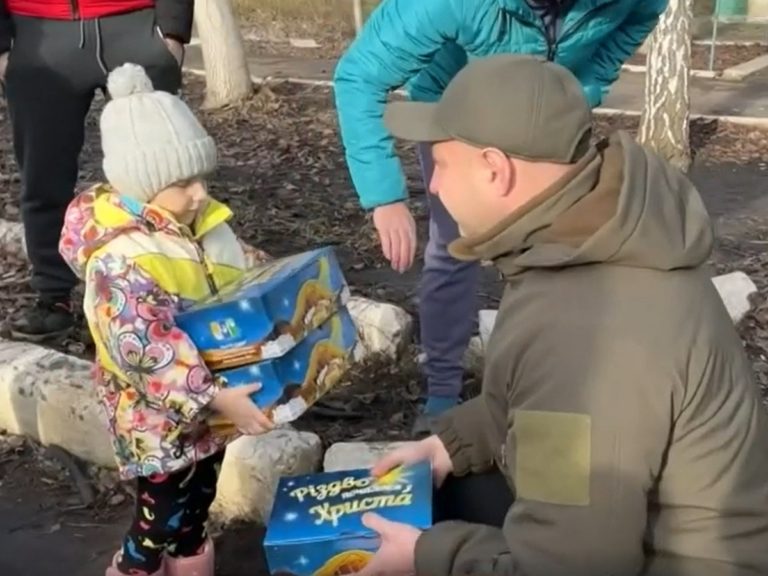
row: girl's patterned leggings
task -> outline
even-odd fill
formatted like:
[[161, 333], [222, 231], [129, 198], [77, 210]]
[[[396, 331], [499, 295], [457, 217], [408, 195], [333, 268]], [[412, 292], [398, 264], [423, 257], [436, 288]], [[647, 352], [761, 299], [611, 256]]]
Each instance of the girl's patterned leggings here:
[[215, 497], [218, 476], [224, 455], [223, 451], [201, 461], [189, 468], [170, 474], [138, 478], [136, 510], [133, 521], [124, 539], [121, 556], [117, 568], [126, 575], [152, 574], [160, 569], [164, 553], [176, 557], [186, 557], [198, 555], [207, 538], [206, 525], [209, 509]]

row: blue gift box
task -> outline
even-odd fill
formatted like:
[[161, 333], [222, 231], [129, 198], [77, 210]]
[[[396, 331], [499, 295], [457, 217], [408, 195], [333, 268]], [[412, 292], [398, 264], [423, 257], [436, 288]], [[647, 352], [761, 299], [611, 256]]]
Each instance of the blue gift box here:
[[325, 247], [268, 262], [249, 270], [238, 280], [221, 289], [219, 293], [195, 304], [175, 317], [177, 325], [189, 335], [206, 363], [213, 370], [231, 368], [282, 356], [294, 347], [311, 331], [319, 326], [345, 305], [349, 297], [349, 289], [332, 247]]
[[358, 341], [356, 325], [347, 309], [341, 308], [319, 327], [307, 334], [305, 338], [283, 356], [242, 367], [216, 372], [223, 386], [229, 387], [259, 383], [263, 387], [251, 396], [252, 400], [278, 424], [295, 420], [311, 405], [336, 385], [350, 365], [355, 347]]
[[331, 472], [282, 478], [278, 484], [276, 496], [264, 543], [267, 561], [272, 576], [332, 576], [355, 573], [365, 566], [380, 545], [378, 535], [362, 525], [362, 515], [370, 510], [389, 520], [404, 523], [423, 530], [432, 525], [432, 476], [429, 461], [409, 466], [398, 468], [379, 479], [372, 478], [368, 469]]

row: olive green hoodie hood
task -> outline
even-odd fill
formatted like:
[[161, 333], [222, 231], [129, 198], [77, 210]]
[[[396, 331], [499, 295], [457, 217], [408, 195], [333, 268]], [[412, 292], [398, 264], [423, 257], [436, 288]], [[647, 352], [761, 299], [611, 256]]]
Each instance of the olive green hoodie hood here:
[[642, 147], [627, 133], [619, 132], [604, 146], [592, 149], [566, 176], [482, 235], [457, 240], [449, 247], [453, 255], [462, 260], [491, 259], [507, 277], [528, 269], [564, 267], [600, 263], [663, 270], [698, 267], [708, 260], [713, 246], [713, 232], [710, 219], [698, 192], [685, 175]]

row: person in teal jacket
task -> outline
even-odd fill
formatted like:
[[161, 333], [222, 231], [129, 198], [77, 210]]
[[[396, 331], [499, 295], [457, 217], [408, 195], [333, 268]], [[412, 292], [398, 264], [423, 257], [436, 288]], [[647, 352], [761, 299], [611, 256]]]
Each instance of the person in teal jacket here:
[[[409, 268], [415, 258], [416, 226], [406, 202], [408, 195], [404, 174], [382, 116], [390, 92], [402, 88], [413, 101], [436, 101], [455, 74], [471, 59], [501, 53], [522, 53], [538, 55], [567, 67], [579, 79], [591, 107], [598, 106], [611, 85], [618, 78], [622, 64], [633, 55], [655, 27], [669, 0], [383, 0], [340, 60], [334, 74], [335, 100], [347, 164], [362, 207], [372, 211], [384, 255], [399, 273]], [[464, 353], [475, 326], [479, 264], [456, 261], [447, 251], [447, 245], [459, 236], [459, 229], [436, 196], [428, 194], [430, 213], [429, 239], [425, 252], [419, 296], [419, 312], [428, 394], [423, 414], [416, 422], [415, 435], [428, 434], [431, 419], [459, 402], [462, 385]], [[433, 163], [429, 147], [424, 143], [418, 147], [425, 187], [429, 188]]]

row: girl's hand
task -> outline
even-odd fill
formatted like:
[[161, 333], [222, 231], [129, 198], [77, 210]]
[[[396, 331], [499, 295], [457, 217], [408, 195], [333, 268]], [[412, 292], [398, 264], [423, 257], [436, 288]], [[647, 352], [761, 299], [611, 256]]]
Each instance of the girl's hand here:
[[211, 403], [211, 407], [232, 422], [242, 434], [251, 435], [258, 435], [274, 429], [274, 424], [255, 404], [249, 396], [261, 388], [260, 384], [226, 388], [219, 391]]

